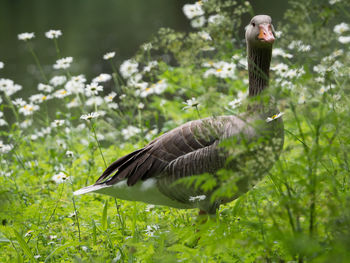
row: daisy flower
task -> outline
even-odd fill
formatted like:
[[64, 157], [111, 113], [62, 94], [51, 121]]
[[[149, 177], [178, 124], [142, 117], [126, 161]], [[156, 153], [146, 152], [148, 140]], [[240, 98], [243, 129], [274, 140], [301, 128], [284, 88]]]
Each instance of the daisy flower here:
[[138, 63], [135, 61], [130, 59], [123, 62], [120, 67], [120, 72], [122, 76], [126, 79], [132, 76], [133, 74], [138, 72]]
[[281, 112], [279, 113], [267, 118], [266, 121], [266, 122], [270, 122], [281, 117], [281, 116], [285, 113]]
[[89, 121], [90, 120], [98, 117], [100, 114], [96, 112], [92, 112], [88, 114], [81, 115], [80, 119]]
[[110, 94], [104, 97], [104, 99], [108, 104], [108, 102], [112, 102], [115, 97], [116, 97], [117, 93], [113, 92], [110, 93]]
[[26, 41], [31, 39], [35, 37], [35, 35], [32, 31], [32, 33], [24, 32], [26, 33], [22, 33], [18, 34], [18, 39], [21, 40]]
[[59, 127], [64, 125], [65, 121], [66, 120], [54, 120], [51, 124], [52, 127]]
[[91, 81], [97, 83], [106, 82], [110, 80], [112, 78], [110, 74], [102, 73], [98, 76], [96, 77]]
[[98, 94], [99, 91], [103, 91], [103, 87], [97, 84], [99, 83], [97, 83], [92, 82], [94, 83], [88, 84], [86, 85], [86, 89], [85, 91], [87, 96], [95, 95], [99, 95]]
[[195, 4], [185, 4], [183, 7], [183, 11], [185, 15], [188, 19], [192, 19], [192, 18], [204, 15], [204, 11], [200, 2], [196, 2]]
[[38, 90], [41, 91], [45, 92], [50, 93], [53, 91], [53, 87], [50, 85], [39, 83], [38, 86]]
[[28, 116], [33, 114], [35, 111], [39, 110], [40, 107], [38, 105], [32, 104], [26, 104], [20, 108], [19, 109], [19, 113], [23, 114], [24, 116]]
[[55, 77], [51, 78], [50, 83], [51, 84], [56, 87], [64, 84], [67, 80], [66, 76], [62, 75], [60, 76], [53, 76]]
[[197, 102], [196, 98], [192, 97], [191, 99], [187, 100], [185, 100], [187, 101], [182, 103], [186, 105], [185, 107], [183, 107], [183, 110], [188, 109], [192, 107], [198, 107], [200, 105], [198, 101]]
[[69, 178], [65, 173], [61, 172], [58, 172], [60, 173], [54, 175], [51, 179], [56, 183], [59, 184], [64, 182]]
[[60, 37], [62, 34], [61, 30], [49, 30], [49, 31], [45, 33], [45, 36], [50, 39], [52, 39]]
[[4, 68], [4, 63], [0, 61], [0, 69]]
[[335, 26], [333, 30], [335, 33], [340, 35], [341, 34], [345, 32], [350, 30], [350, 29], [349, 25], [343, 22]]
[[65, 69], [69, 68], [71, 64], [73, 61], [73, 57], [67, 57], [59, 59], [58, 59], [54, 65], [53, 66], [54, 69]]
[[106, 53], [103, 57], [104, 60], [108, 60], [113, 58], [115, 56], [115, 52], [110, 52]]

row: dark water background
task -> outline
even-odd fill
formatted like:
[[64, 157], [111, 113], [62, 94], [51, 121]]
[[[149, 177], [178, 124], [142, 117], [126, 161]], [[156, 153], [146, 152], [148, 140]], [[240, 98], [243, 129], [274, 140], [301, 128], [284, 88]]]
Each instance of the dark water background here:
[[[64, 35], [59, 38], [59, 45], [63, 56], [72, 56], [77, 67], [72, 69], [73, 73], [78, 74], [84, 73], [88, 79], [105, 71], [110, 72], [109, 64], [102, 60], [103, 54], [110, 51], [116, 51], [116, 63], [120, 62], [132, 56], [141, 44], [146, 42], [162, 27], [169, 27], [179, 31], [188, 31], [192, 30], [188, 21], [182, 11], [182, 6], [187, 3], [191, 3], [195, 1], [183, 0], [0, 0], [0, 61], [5, 62], [5, 68], [0, 71], [0, 78], [9, 78], [25, 87], [20, 95], [32, 94], [41, 78], [32, 74], [35, 70], [34, 62], [24, 42], [17, 39], [17, 34], [24, 32], [35, 32], [36, 37], [32, 42], [42, 64], [46, 67], [52, 67], [56, 59], [56, 55], [53, 41], [45, 38], [44, 33], [51, 29], [61, 29]], [[251, 0], [255, 14], [265, 13], [271, 15], [275, 22], [281, 20], [287, 5], [287, 0]], [[249, 16], [243, 18], [244, 24], [248, 22]]]

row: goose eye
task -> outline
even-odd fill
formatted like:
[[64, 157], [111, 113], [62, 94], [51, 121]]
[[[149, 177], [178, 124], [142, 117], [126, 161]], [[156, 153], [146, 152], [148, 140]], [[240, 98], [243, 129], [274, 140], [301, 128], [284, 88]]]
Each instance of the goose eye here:
[[253, 21], [252, 23], [253, 27], [255, 27], [255, 23]]

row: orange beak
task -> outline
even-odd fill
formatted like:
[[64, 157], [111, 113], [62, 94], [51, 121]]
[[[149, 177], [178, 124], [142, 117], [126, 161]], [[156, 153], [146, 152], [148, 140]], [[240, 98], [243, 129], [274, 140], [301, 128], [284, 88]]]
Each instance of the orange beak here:
[[258, 39], [264, 42], [271, 43], [271, 44], [274, 43], [275, 38], [273, 34], [271, 29], [271, 25], [269, 24], [260, 24], [259, 27], [259, 32]]

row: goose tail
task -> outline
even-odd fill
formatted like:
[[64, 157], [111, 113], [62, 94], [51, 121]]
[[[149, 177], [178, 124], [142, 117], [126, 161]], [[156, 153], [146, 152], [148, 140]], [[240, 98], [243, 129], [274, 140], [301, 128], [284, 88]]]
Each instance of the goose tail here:
[[98, 185], [91, 185], [80, 189], [74, 192], [73, 191], [73, 195], [80, 195], [92, 192], [100, 192], [98, 191], [104, 188], [108, 187], [110, 187], [104, 184], [100, 184]]

